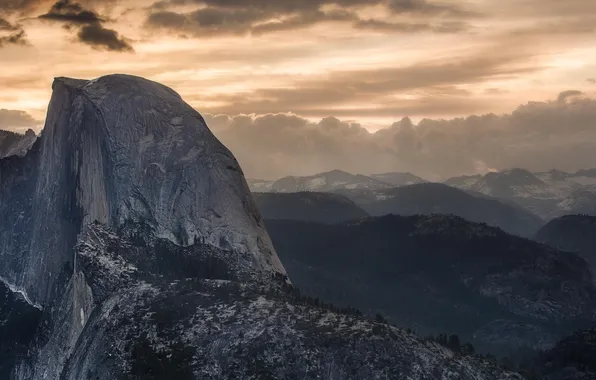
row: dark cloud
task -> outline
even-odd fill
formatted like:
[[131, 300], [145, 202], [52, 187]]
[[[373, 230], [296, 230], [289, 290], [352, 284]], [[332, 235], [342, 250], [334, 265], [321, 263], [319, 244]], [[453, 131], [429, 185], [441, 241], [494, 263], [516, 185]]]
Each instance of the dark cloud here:
[[0, 17], [0, 48], [10, 45], [19, 45], [23, 46], [28, 44], [25, 32], [20, 25], [12, 24], [6, 20]]
[[95, 49], [123, 52], [133, 52], [134, 50], [128, 41], [114, 30], [105, 28], [103, 24], [106, 20], [95, 12], [84, 7], [80, 4], [67, 0], [60, 0], [54, 3], [48, 12], [38, 17], [43, 20], [61, 22], [70, 29], [74, 28], [78, 28], [77, 36], [79, 41], [90, 46]]
[[[258, 34], [302, 28], [324, 22], [338, 22], [349, 23], [359, 29], [367, 29], [397, 32], [417, 32], [425, 30], [439, 32], [456, 32], [466, 28], [464, 20], [437, 20], [436, 17], [470, 17], [474, 14], [452, 6], [440, 5], [420, 0], [365, 0], [329, 0], [295, 1], [253, 0], [248, 1], [230, 0], [171, 0], [159, 2], [153, 5], [146, 24], [149, 28], [164, 29], [196, 36], [208, 36], [230, 34]], [[381, 19], [360, 18], [358, 7], [383, 4], [390, 13], [413, 13], [433, 18], [418, 22], [408, 21], [397, 22]], [[169, 5], [194, 4], [203, 6], [195, 11], [185, 13], [179, 13], [169, 10]], [[332, 4], [332, 8], [324, 7]]]
[[47, 13], [39, 16], [40, 20], [41, 19], [65, 22], [71, 24], [87, 24], [98, 23], [104, 21], [95, 12], [85, 9], [79, 3], [73, 3], [69, 0], [60, 0], [55, 3]]
[[585, 80], [587, 81], [587, 82], [592, 84], [596, 84], [596, 79], [592, 78], [589, 78]]
[[28, 45], [28, 42], [24, 30], [20, 30], [7, 36], [0, 36], [0, 48], [4, 47], [8, 45], [17, 45], [24, 46]]
[[10, 23], [2, 18], [0, 18], [0, 33], [1, 31], [5, 31], [12, 32], [18, 30], [18, 27], [15, 26]]
[[105, 28], [99, 23], [91, 23], [93, 24], [86, 25], [81, 28], [78, 34], [79, 40], [97, 49], [103, 49], [112, 51], [133, 52], [134, 50], [132, 46], [122, 38], [120, 37], [116, 31]]
[[288, 175], [305, 175], [333, 169], [340, 169], [363, 174], [391, 171], [410, 171], [431, 179], [440, 179], [456, 175], [479, 173], [492, 169], [523, 167], [536, 171], [556, 169], [573, 171], [589, 167], [591, 162], [596, 162], [596, 99], [583, 98], [569, 98], [565, 101], [531, 102], [517, 108], [514, 112], [500, 116], [492, 114], [445, 120], [425, 119], [417, 124], [406, 118], [376, 133], [369, 133], [358, 124], [328, 117], [316, 123], [292, 114], [274, 114], [255, 117], [246, 116], [204, 115], [213, 132], [235, 153], [247, 176], [255, 178], [273, 179]]

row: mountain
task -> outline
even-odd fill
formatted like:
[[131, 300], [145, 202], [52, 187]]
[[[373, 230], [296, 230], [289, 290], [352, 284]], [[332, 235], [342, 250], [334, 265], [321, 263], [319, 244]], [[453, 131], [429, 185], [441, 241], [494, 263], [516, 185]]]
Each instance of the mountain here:
[[564, 215], [579, 214], [584, 214], [596, 216], [596, 191], [592, 190], [576, 190], [556, 204], [557, 211], [557, 215], [564, 214]]
[[271, 192], [273, 183], [275, 181], [270, 181], [255, 179], [247, 179], [247, 182], [250, 189], [253, 193], [256, 193]]
[[594, 359], [596, 356], [596, 329], [587, 329], [578, 331], [562, 339], [551, 349], [541, 354], [526, 365], [525, 372], [529, 378], [534, 378], [548, 380], [588, 380], [596, 378], [596, 362]]
[[536, 240], [565, 251], [574, 252], [578, 254], [588, 262], [591, 268], [593, 275], [596, 276], [596, 217], [585, 215], [569, 215], [553, 220], [539, 230], [536, 236]]
[[592, 187], [596, 186], [596, 169], [590, 169], [586, 170], [581, 170], [574, 173], [569, 173], [557, 170], [552, 170], [548, 172], [539, 172], [534, 174], [543, 181], [554, 185], [564, 189], [570, 189], [572, 190], [584, 187]]
[[335, 170], [327, 172], [320, 173], [310, 176], [305, 176], [301, 177], [295, 176], [288, 176], [269, 183], [267, 181], [253, 180], [248, 180], [251, 186], [251, 190], [255, 192], [270, 192], [291, 193], [307, 191], [324, 192], [331, 192], [341, 189], [380, 189], [393, 187], [390, 184], [364, 175], [356, 175], [339, 170]]
[[363, 210], [347, 198], [337, 194], [309, 192], [303, 192], [299, 193], [253, 193], [256, 203], [261, 215], [265, 218], [270, 219], [282, 219], [326, 223], [335, 223], [363, 218], [369, 216], [368, 213]]
[[31, 147], [37, 138], [36, 133], [30, 129], [23, 135], [12, 132], [0, 130], [0, 158], [16, 155], [21, 156], [25, 154]]
[[451, 178], [443, 183], [465, 190], [469, 190], [482, 193], [490, 196], [514, 202], [528, 209], [545, 219], [549, 220], [566, 214], [579, 212], [596, 213], [596, 177], [591, 170], [579, 171], [575, 173], [568, 173], [557, 170], [545, 172], [532, 173], [523, 169], [513, 169], [500, 172], [492, 172], [482, 176], [459, 177]]
[[473, 185], [469, 190], [477, 191], [487, 195], [503, 198], [528, 198], [533, 197], [546, 198], [550, 198], [558, 195], [548, 185], [537, 177], [532, 173], [523, 169], [513, 169], [500, 172], [492, 172], [488, 173], [480, 180]]
[[585, 262], [574, 254], [557, 251], [535, 242], [507, 234], [499, 229], [467, 221], [459, 217], [442, 215], [405, 217], [391, 215], [335, 225], [328, 225], [291, 221], [267, 220], [266, 224], [276, 249], [293, 283], [309, 295], [341, 306], [351, 305], [369, 313], [380, 313], [399, 326], [408, 326], [424, 334], [455, 333], [464, 341], [471, 341], [477, 349], [501, 354], [552, 347], [558, 337], [595, 322], [596, 290]]
[[415, 184], [425, 183], [429, 182], [413, 174], [408, 172], [404, 173], [398, 172], [388, 172], [390, 173], [374, 174], [369, 177], [389, 184], [394, 187], [405, 186]]
[[483, 175], [469, 175], [467, 176], [462, 176], [450, 178], [442, 183], [446, 184], [446, 185], [466, 190], [470, 190], [476, 183], [482, 179]]
[[370, 176], [360, 175], [356, 175], [339, 170], [328, 171], [310, 176], [289, 176], [273, 181], [254, 179], [247, 179], [247, 181], [252, 192], [270, 192], [291, 193], [308, 191], [323, 192], [331, 192], [345, 190], [365, 189], [372, 190], [386, 189], [394, 187], [427, 182], [427, 181], [410, 173], [393, 172], [378, 174], [374, 174]]
[[406, 215], [453, 214], [474, 222], [483, 222], [500, 228], [509, 233], [532, 238], [538, 230], [544, 223], [539, 217], [520, 207], [513, 205], [479, 194], [475, 195], [443, 184], [435, 183], [424, 183], [383, 191], [384, 199], [373, 201], [361, 206], [369, 213], [376, 216], [388, 214]]
[[519, 375], [508, 372], [481, 358], [461, 355], [396, 328], [330, 307], [320, 307], [293, 288], [270, 240], [242, 172], [233, 155], [213, 136], [202, 117], [170, 88], [144, 79], [125, 75], [111, 75], [90, 81], [56, 78], [43, 133], [24, 157], [13, 156], [0, 160], [0, 260], [0, 275], [8, 301], [0, 303], [2, 316], [24, 309], [32, 318], [16, 320], [15, 331], [35, 332], [31, 335], [6, 335], [1, 347], [27, 347], [0, 359], [3, 372], [10, 370], [10, 379], [247, 379], [302, 378], [380, 379], [405, 377], [425, 379], [450, 376], [462, 379], [521, 379]]

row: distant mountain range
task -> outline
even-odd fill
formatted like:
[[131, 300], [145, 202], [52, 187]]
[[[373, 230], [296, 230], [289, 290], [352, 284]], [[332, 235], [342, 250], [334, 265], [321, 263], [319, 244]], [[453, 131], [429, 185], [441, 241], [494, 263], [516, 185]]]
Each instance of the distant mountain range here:
[[532, 238], [544, 223], [542, 219], [522, 207], [477, 193], [468, 192], [438, 183], [422, 183], [419, 184], [380, 190], [357, 189], [353, 190], [339, 190], [335, 193], [303, 192], [295, 193], [253, 193], [262, 217], [269, 219], [280, 219], [327, 223], [336, 223], [363, 218], [371, 215], [376, 216], [391, 214], [406, 215], [452, 214], [476, 222], [483, 222], [500, 228], [509, 233]]
[[425, 180], [410, 173], [386, 173], [369, 176], [358, 174], [353, 174], [339, 170], [328, 171], [310, 176], [290, 176], [279, 179], [275, 181], [271, 181], [248, 179], [249, 186], [253, 192], [275, 192], [288, 193], [305, 191], [330, 192], [346, 189], [385, 189], [400, 186], [426, 182]]
[[498, 199], [489, 197], [479, 193], [467, 192], [440, 183], [422, 183], [383, 191], [384, 199], [376, 200], [359, 205], [370, 214], [376, 216], [389, 214], [404, 215], [452, 214], [474, 222], [481, 222], [498, 227], [509, 233], [527, 237], [532, 237], [544, 223], [542, 219], [522, 207], [506, 203]]
[[423, 333], [452, 332], [473, 343], [476, 347], [496, 353], [509, 353], [525, 349], [549, 349], [559, 337], [593, 322], [596, 309], [596, 292], [586, 263], [575, 254], [562, 252], [529, 240], [509, 235], [498, 229], [452, 216], [439, 215], [402, 217], [392, 215], [333, 225], [279, 220], [266, 220], [267, 227], [277, 252], [294, 284], [311, 296], [340, 305], [353, 306], [370, 313], [380, 313], [399, 326], [409, 326]]
[[[592, 215], [596, 215], [596, 169], [586, 170], [571, 173], [555, 170], [534, 173], [524, 169], [517, 168], [498, 172], [492, 172], [485, 175], [478, 175], [455, 177], [445, 180], [443, 184], [476, 194], [481, 194], [523, 207], [545, 220], [549, 220], [563, 215], [580, 213]], [[370, 175], [356, 175], [338, 170], [303, 177], [285, 177], [276, 181], [248, 180], [249, 186], [253, 192], [276, 192], [287, 193], [307, 191], [340, 193], [347, 196], [358, 204], [369, 203], [374, 200], [385, 200], [391, 197], [392, 188], [423, 184], [429, 182], [411, 173], [389, 173]]]
[[583, 213], [596, 214], [596, 170], [586, 170], [570, 173], [554, 170], [547, 172], [533, 173], [523, 169], [513, 169], [500, 172], [489, 173], [483, 176], [467, 176], [451, 178], [443, 183], [457, 188], [479, 192], [494, 197], [512, 201], [528, 209], [547, 220], [568, 214]]

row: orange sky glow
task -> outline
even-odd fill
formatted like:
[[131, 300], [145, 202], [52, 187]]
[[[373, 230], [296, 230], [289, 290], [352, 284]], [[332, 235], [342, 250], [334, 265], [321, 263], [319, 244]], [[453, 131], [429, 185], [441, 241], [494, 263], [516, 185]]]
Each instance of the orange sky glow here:
[[[25, 32], [24, 43], [4, 43], [0, 45], [0, 109], [24, 111], [42, 121], [50, 95], [52, 79], [57, 76], [92, 78], [111, 73], [125, 73], [143, 76], [171, 86], [200, 112], [231, 115], [244, 114], [293, 113], [315, 121], [327, 116], [357, 121], [372, 131], [409, 115], [415, 121], [424, 118], [450, 118], [474, 114], [511, 112], [519, 104], [556, 98], [558, 93], [571, 89], [589, 93], [595, 91], [596, 63], [596, 3], [590, 0], [473, 0], [315, 1], [283, 7], [284, 1], [212, 1], [177, 0], [154, 3], [139, 0], [60, 2], [93, 12], [102, 18], [101, 28], [113, 31], [130, 46], [131, 50], [117, 50], [101, 44], [82, 41], [77, 34], [78, 25], [61, 19], [45, 18], [55, 1], [9, 1], [5, 7], [0, 6], [0, 17], [8, 24]], [[174, 22], [160, 20], [163, 14], [179, 16]], [[201, 19], [196, 11], [212, 11], [214, 15]], [[15, 32], [0, 26], [0, 38]]]

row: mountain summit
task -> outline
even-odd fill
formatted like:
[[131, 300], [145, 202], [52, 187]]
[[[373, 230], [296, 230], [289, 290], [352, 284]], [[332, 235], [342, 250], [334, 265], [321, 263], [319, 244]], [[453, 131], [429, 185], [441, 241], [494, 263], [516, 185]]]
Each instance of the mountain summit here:
[[[0, 206], [4, 245], [0, 258], [14, 263], [0, 268], [0, 274], [19, 287], [23, 287], [36, 302], [43, 304], [64, 265], [74, 263], [72, 249], [84, 226], [96, 221], [115, 230], [142, 224], [150, 227], [156, 237], [166, 239], [177, 245], [188, 246], [198, 241], [235, 252], [230, 260], [241, 261], [243, 269], [255, 275], [266, 272], [285, 273], [274, 252], [238, 163], [230, 152], [212, 135], [201, 116], [172, 90], [155, 82], [124, 75], [112, 75], [92, 81], [59, 78], [55, 80], [45, 128], [32, 153], [21, 160], [13, 160], [16, 171], [3, 171], [2, 199], [19, 198], [18, 189], [25, 190], [32, 199], [17, 206], [7, 202]], [[17, 259], [14, 251], [22, 253]]]

